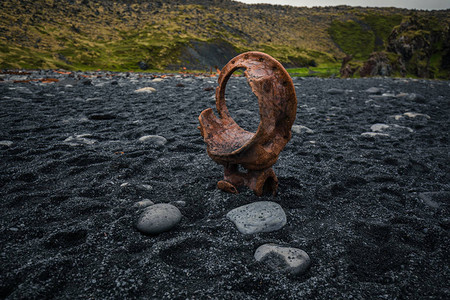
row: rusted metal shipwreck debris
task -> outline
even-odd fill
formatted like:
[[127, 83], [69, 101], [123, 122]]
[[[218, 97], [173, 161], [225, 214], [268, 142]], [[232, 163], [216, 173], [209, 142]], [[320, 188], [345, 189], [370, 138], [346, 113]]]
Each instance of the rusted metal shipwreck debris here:
[[[199, 117], [200, 124], [199, 128], [207, 147], [207, 153], [215, 162], [224, 166], [224, 179], [218, 182], [218, 188], [227, 192], [238, 193], [237, 187], [246, 186], [253, 190], [256, 195], [260, 196], [265, 193], [271, 193], [275, 196], [278, 186], [278, 179], [271, 167], [275, 164], [280, 153], [291, 137], [291, 128], [295, 120], [297, 103], [294, 85], [290, 76], [281, 64], [269, 55], [259, 52], [247, 52], [237, 56], [225, 65], [220, 74], [216, 91], [216, 106], [220, 117], [216, 117], [211, 108], [204, 110]], [[240, 127], [231, 117], [225, 102], [225, 90], [227, 82], [234, 71], [240, 68], [246, 68], [244, 73], [253, 92], [258, 99], [260, 122], [256, 133], [247, 131]], [[239, 171], [238, 164], [247, 169], [246, 173]]]

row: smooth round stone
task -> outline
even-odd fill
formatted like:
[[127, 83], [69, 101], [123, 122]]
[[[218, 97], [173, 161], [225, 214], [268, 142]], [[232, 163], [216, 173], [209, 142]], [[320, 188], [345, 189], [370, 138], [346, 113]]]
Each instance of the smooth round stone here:
[[367, 137], [389, 137], [390, 135], [385, 133], [375, 132], [365, 132], [360, 134], [362, 135], [360, 136]]
[[330, 95], [335, 95], [344, 94], [345, 92], [344, 90], [335, 88], [332, 88], [328, 90], [327, 93], [332, 94]]
[[142, 136], [139, 140], [140, 142], [151, 143], [152, 143], [158, 146], [162, 146], [166, 144], [167, 143], [167, 139], [161, 136], [155, 135], [145, 135], [147, 136]]
[[147, 208], [140, 216], [137, 222], [136, 226], [138, 230], [146, 234], [156, 234], [170, 230], [180, 222], [182, 215], [178, 208], [170, 204], [164, 203], [155, 204]]
[[293, 125], [291, 129], [292, 131], [293, 132], [299, 134], [307, 133], [308, 134], [313, 134], [314, 132], [313, 130], [305, 126], [301, 125]]
[[156, 91], [156, 89], [152, 87], [146, 87], [142, 88], [135, 90], [135, 93], [152, 93]]
[[227, 218], [233, 222], [241, 233], [246, 234], [252, 234], [262, 232], [272, 232], [280, 229], [285, 225], [287, 221], [285, 212], [279, 204], [269, 201], [259, 201], [233, 209], [227, 214]]
[[1, 140], [0, 143], [1, 146], [5, 146], [10, 147], [13, 143], [12, 141], [6, 140]]
[[426, 114], [418, 113], [411, 112], [407, 112], [405, 113], [404, 114], [404, 115], [410, 118], [422, 117], [425, 118], [430, 119], [430, 116]]
[[269, 265], [273, 269], [284, 272], [292, 274], [299, 274], [303, 273], [307, 270], [310, 265], [310, 258], [308, 254], [304, 251], [300, 249], [296, 248], [280, 246], [275, 244], [265, 244], [257, 248], [255, 252], [254, 256], [257, 261], [263, 262]]
[[370, 94], [381, 94], [381, 89], [376, 87], [372, 87], [366, 90], [366, 92]]
[[144, 200], [139, 201], [134, 204], [133, 207], [140, 208], [145, 208], [149, 206], [154, 205], [154, 202], [148, 199], [144, 199]]
[[390, 127], [389, 125], [380, 123], [379, 123], [372, 125], [370, 129], [374, 132], [382, 132]]

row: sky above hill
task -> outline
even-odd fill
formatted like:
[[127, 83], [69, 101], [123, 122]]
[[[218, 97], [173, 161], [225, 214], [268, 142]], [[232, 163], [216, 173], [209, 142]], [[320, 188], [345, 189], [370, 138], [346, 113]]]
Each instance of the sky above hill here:
[[250, 4], [259, 3], [264, 3], [285, 5], [300, 6], [305, 6], [309, 7], [316, 6], [330, 6], [343, 5], [368, 7], [393, 7], [413, 9], [424, 9], [428, 10], [439, 9], [450, 9], [450, 0], [429, 0], [425, 1], [421, 0], [399, 0], [395, 1], [391, 0], [239, 0], [238, 1]]

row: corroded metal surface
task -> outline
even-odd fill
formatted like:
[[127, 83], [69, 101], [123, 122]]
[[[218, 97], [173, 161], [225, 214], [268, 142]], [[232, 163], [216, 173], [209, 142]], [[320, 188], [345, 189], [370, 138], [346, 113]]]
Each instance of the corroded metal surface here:
[[[269, 55], [259, 52], [248, 52], [239, 55], [232, 59], [221, 71], [216, 90], [216, 105], [219, 117], [215, 116], [211, 108], [204, 110], [199, 117], [200, 124], [199, 128], [207, 147], [207, 153], [214, 161], [224, 166], [225, 170], [224, 180], [218, 182], [218, 187], [224, 191], [236, 193], [239, 186], [247, 186], [254, 191], [256, 195], [261, 195], [265, 192], [271, 192], [275, 195], [279, 181], [271, 168], [277, 160], [280, 153], [291, 137], [291, 128], [295, 120], [297, 103], [294, 86], [292, 80], [287, 72], [281, 64]], [[234, 71], [240, 68], [246, 68], [244, 73], [253, 92], [258, 99], [260, 122], [256, 133], [249, 132], [241, 128], [231, 117], [225, 102], [225, 90], [227, 82]], [[238, 172], [238, 164], [247, 169], [248, 173]]]

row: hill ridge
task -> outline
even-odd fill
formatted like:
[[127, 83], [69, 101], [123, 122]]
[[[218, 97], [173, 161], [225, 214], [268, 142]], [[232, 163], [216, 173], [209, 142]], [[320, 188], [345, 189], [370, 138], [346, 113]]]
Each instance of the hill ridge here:
[[[30, 1], [7, 0], [0, 3], [0, 68], [42, 68], [132, 70], [147, 69], [154, 70], [175, 69], [185, 67], [190, 69], [207, 68], [220, 63], [235, 53], [251, 50], [263, 51], [273, 56], [289, 67], [311, 66], [332, 64], [339, 65], [344, 57], [350, 54], [362, 62], [369, 58], [371, 51], [385, 51], [387, 38], [394, 27], [399, 25], [405, 16], [413, 14], [421, 18], [437, 18], [448, 27], [450, 11], [420, 11], [395, 8], [369, 8], [345, 6], [314, 8], [261, 4], [246, 4], [229, 0], [216, 0], [210, 1], [196, 0], [158, 1], [126, 0], [65, 0], [61, 1], [45, 0]], [[224, 59], [199, 60], [195, 53], [202, 52], [198, 45], [206, 49], [218, 47], [218, 52], [223, 52]]]

